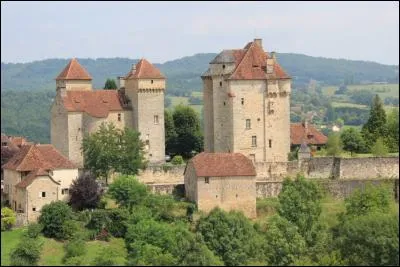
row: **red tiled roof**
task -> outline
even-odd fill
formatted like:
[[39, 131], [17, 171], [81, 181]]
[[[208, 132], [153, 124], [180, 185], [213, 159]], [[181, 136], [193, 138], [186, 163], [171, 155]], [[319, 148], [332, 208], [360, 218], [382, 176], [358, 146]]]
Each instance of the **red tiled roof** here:
[[64, 106], [67, 111], [80, 112], [85, 112], [94, 117], [101, 118], [107, 117], [110, 111], [120, 111], [124, 110], [121, 104], [119, 96], [118, 91], [114, 90], [98, 90], [94, 91], [67, 91], [66, 96], [62, 98]]
[[203, 152], [190, 159], [193, 163], [195, 169], [196, 175], [201, 177], [208, 176], [220, 177], [229, 176], [255, 176], [256, 172], [253, 164], [251, 160], [242, 154], [238, 153], [209, 153]]
[[249, 42], [241, 52], [237, 52], [240, 51], [235, 49], [236, 67], [229, 79], [239, 80], [258, 79], [279, 79], [290, 78], [278, 63], [275, 58], [274, 63], [273, 72], [270, 74], [266, 74], [267, 58], [271, 58], [268, 53], [264, 52], [263, 48], [255, 42]]
[[41, 168], [46, 170], [59, 169], [72, 169], [77, 167], [60, 153], [50, 144], [44, 145], [26, 145], [22, 146], [20, 150], [5, 164], [3, 166], [4, 169], [12, 169], [18, 171], [30, 171]]
[[328, 138], [323, 134], [316, 129], [311, 125], [308, 124], [307, 128], [307, 132], [303, 123], [292, 123], [291, 125], [291, 129], [290, 133], [291, 137], [291, 144], [294, 145], [300, 145], [304, 142], [303, 141], [307, 144], [316, 145], [321, 145], [326, 144]]
[[126, 79], [138, 78], [151, 79], [165, 79], [165, 76], [161, 73], [159, 69], [158, 69], [153, 65], [145, 59], [141, 59], [136, 65], [136, 70], [134, 73], [130, 72], [127, 76]]
[[49, 174], [48, 172], [47, 172], [43, 169], [40, 168], [32, 171], [16, 185], [16, 187], [23, 188], [25, 188], [31, 184], [36, 178], [36, 177], [43, 176], [48, 176], [54, 183], [59, 184], [59, 183], [54, 180]]
[[56, 80], [92, 80], [92, 78], [85, 68], [82, 67], [77, 60], [77, 59], [74, 58], [70, 60], [70, 61], [61, 73], [57, 76]]

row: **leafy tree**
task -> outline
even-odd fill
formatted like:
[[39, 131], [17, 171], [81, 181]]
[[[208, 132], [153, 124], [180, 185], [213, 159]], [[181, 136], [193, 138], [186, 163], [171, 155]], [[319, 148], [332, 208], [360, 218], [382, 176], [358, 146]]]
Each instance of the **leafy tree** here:
[[348, 216], [359, 216], [364, 215], [368, 213], [376, 211], [385, 212], [389, 211], [391, 195], [387, 187], [380, 185], [367, 184], [364, 189], [358, 189], [353, 192], [349, 197], [345, 199], [346, 212], [345, 215]]
[[181, 223], [173, 224], [168, 224], [164, 222], [158, 222], [151, 219], [149, 220], [142, 220], [135, 224], [129, 226], [127, 234], [125, 237], [125, 242], [128, 249], [130, 263], [136, 265], [142, 265], [147, 264], [156, 265], [154, 264], [164, 265], [168, 264], [175, 265], [221, 265], [221, 261], [211, 252], [203, 242], [201, 237], [190, 232], [187, 228], [186, 224]]
[[10, 149], [9, 147], [5, 146], [1, 146], [1, 165], [3, 165], [17, 153], [19, 151], [16, 149]]
[[371, 105], [372, 100], [374, 96], [374, 95], [371, 91], [367, 90], [355, 90], [357, 91], [352, 91], [351, 94], [350, 98], [352, 99], [354, 103], [358, 104], [367, 105]]
[[7, 207], [3, 207], [2, 209], [1, 207], [1, 231], [9, 230], [15, 225], [16, 221], [16, 216], [15, 212], [11, 209]]
[[72, 182], [70, 189], [70, 198], [69, 203], [73, 209], [79, 211], [85, 209], [93, 209], [97, 207], [101, 197], [101, 193], [99, 185], [96, 180], [96, 177], [89, 172], [83, 172], [77, 179]]
[[364, 215], [348, 217], [337, 227], [337, 246], [341, 253], [343, 258], [347, 260], [349, 265], [374, 266], [388, 265], [399, 266], [399, 219], [398, 214], [389, 214], [372, 212]]
[[117, 203], [123, 207], [129, 208], [130, 211], [132, 211], [133, 206], [138, 204], [142, 202], [144, 198], [148, 195], [147, 186], [141, 183], [133, 176], [126, 175], [122, 175], [117, 178], [109, 187], [108, 193], [112, 198], [116, 200]]
[[200, 121], [198, 116], [194, 109], [188, 106], [179, 105], [174, 108], [173, 117], [174, 125], [177, 136], [175, 145], [174, 150], [177, 154], [183, 155], [190, 158], [192, 150], [199, 152], [203, 150], [203, 139], [202, 135], [200, 131]]
[[61, 201], [56, 201], [49, 204], [44, 205], [41, 211], [41, 215], [39, 217], [38, 222], [43, 225], [43, 234], [47, 237], [51, 238], [62, 239], [61, 240], [65, 238], [65, 234], [63, 231], [63, 223], [67, 220], [71, 219], [72, 215], [72, 211], [70, 206], [68, 206], [65, 202]]
[[378, 137], [384, 137], [387, 135], [386, 120], [386, 116], [382, 101], [377, 94], [373, 99], [370, 111], [370, 115], [368, 121], [364, 124], [362, 128], [362, 133], [364, 138], [369, 148], [377, 141]]
[[117, 87], [116, 83], [114, 79], [107, 79], [105, 85], [104, 84], [104, 89], [109, 90], [116, 90], [117, 88]]
[[172, 102], [171, 98], [169, 96], [165, 96], [164, 101], [164, 106], [165, 108], [169, 108], [171, 106]]
[[387, 125], [388, 135], [386, 139], [386, 144], [388, 145], [390, 152], [398, 152], [399, 150], [399, 110], [395, 107], [387, 116]]
[[174, 121], [171, 112], [170, 112], [167, 110], [165, 110], [164, 113], [165, 133], [166, 153], [169, 154], [173, 152], [174, 150], [177, 134], [175, 130]]
[[254, 256], [251, 245], [256, 233], [250, 221], [241, 213], [235, 211], [225, 212], [218, 208], [214, 208], [207, 216], [200, 219], [196, 228], [197, 232], [201, 233], [208, 247], [217, 255], [221, 257], [225, 265], [231, 266], [244, 265]]
[[282, 266], [286, 266], [293, 263], [295, 260], [305, 253], [306, 249], [306, 244], [303, 237], [299, 234], [298, 229], [295, 225], [286, 220], [285, 218], [275, 215], [269, 219], [268, 228], [265, 234], [265, 241], [267, 244], [267, 252], [266, 250], [267, 260], [269, 265]]
[[388, 149], [384, 142], [383, 143], [383, 139], [379, 137], [376, 141], [374, 145], [371, 148], [371, 153], [375, 156], [384, 156], [388, 154]]
[[335, 110], [331, 104], [332, 103], [328, 103], [326, 114], [326, 118], [327, 122], [331, 122], [335, 121], [337, 117], [335, 111]]
[[278, 197], [279, 201], [279, 205], [277, 210], [279, 215], [286, 219], [298, 227], [300, 233], [306, 240], [308, 244], [314, 243], [314, 230], [318, 225], [319, 217], [321, 213], [321, 204], [322, 194], [317, 184], [312, 181], [308, 181], [302, 176], [298, 175], [294, 181], [287, 178], [283, 181], [282, 190]]
[[111, 247], [104, 247], [99, 251], [93, 261], [92, 265], [95, 266], [112, 266], [117, 265], [115, 258], [118, 257], [118, 251], [116, 251]]
[[10, 256], [11, 260], [11, 266], [37, 266], [38, 262], [40, 258], [42, 246], [42, 242], [39, 239], [35, 238], [31, 238], [23, 236], [21, 240], [18, 244], [16, 248], [12, 251]]
[[101, 176], [106, 178], [106, 182], [108, 185], [108, 176], [112, 170], [126, 174], [136, 174], [140, 168], [144, 168], [144, 160], [143, 143], [139, 138], [140, 134], [132, 129], [126, 128], [122, 131], [118, 129], [111, 123], [108, 124], [102, 123], [97, 132], [91, 135], [86, 135], [83, 140], [82, 147], [84, 156], [85, 168], [90, 170], [97, 176]]
[[342, 143], [339, 134], [333, 132], [328, 136], [328, 140], [326, 146], [327, 155], [336, 156], [336, 157], [341, 155], [342, 149]]
[[351, 156], [354, 152], [360, 153], [365, 151], [365, 143], [360, 132], [353, 128], [348, 128], [343, 131], [340, 136], [341, 141], [343, 145], [344, 150], [349, 151], [351, 152]]

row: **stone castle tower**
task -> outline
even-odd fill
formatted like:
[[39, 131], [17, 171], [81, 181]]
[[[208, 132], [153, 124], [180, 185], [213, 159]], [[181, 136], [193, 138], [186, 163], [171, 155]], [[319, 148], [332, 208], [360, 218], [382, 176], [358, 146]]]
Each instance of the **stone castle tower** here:
[[255, 162], [286, 162], [290, 147], [290, 103], [291, 79], [279, 65], [273, 52], [269, 54], [263, 50], [261, 39], [255, 39], [242, 49], [224, 50], [211, 61], [209, 68], [202, 76], [203, 83], [205, 147], [205, 152], [239, 152], [249, 157]]
[[165, 138], [164, 123], [164, 100], [165, 78], [153, 65], [144, 59], [139, 61], [125, 78], [127, 85], [125, 89], [117, 90], [92, 90], [92, 79], [88, 72], [82, 67], [76, 59], [72, 59], [56, 79], [57, 93], [51, 108], [51, 142], [61, 153], [67, 157], [80, 168], [83, 168], [83, 154], [81, 150], [82, 140], [86, 132], [90, 134], [96, 132], [102, 122], [111, 122], [119, 129], [126, 127], [133, 128], [141, 133], [141, 139], [146, 143], [146, 156], [150, 163], [165, 162], [165, 147], [164, 142]]

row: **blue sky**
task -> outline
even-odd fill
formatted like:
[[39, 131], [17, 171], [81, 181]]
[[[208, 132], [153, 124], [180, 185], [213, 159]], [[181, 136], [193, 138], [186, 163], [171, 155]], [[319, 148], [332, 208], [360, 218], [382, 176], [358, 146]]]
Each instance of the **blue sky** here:
[[86, 58], [113, 57], [146, 58], [155, 64], [199, 53], [219, 52], [223, 49], [241, 48], [256, 37], [263, 39], [264, 50], [285, 53], [299, 53], [314, 56], [374, 61], [385, 64], [399, 64], [399, 3], [394, 1], [383, 2], [200, 2], [42, 2], [1, 2], [1, 62], [27, 62], [50, 58], [69, 58], [73, 57]]

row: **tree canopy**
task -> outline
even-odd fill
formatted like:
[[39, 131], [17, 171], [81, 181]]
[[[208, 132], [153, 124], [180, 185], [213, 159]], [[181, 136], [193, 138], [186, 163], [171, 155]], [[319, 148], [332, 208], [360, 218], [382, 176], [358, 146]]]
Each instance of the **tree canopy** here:
[[80, 175], [77, 179], [72, 182], [69, 192], [70, 192], [70, 198], [69, 203], [74, 210], [93, 209], [97, 207], [100, 201], [101, 194], [100, 187], [96, 180], [96, 177], [89, 172], [85, 172]]
[[106, 81], [103, 89], [110, 90], [116, 90], [117, 88], [117, 87], [116, 83], [114, 79], [107, 79]]
[[374, 96], [371, 106], [370, 113], [368, 120], [362, 127], [362, 132], [364, 139], [370, 148], [376, 141], [380, 137], [386, 137], [387, 133], [386, 120], [386, 114], [383, 105], [382, 101], [378, 95]]
[[141, 134], [129, 128], [122, 130], [118, 129], [111, 123], [106, 124], [102, 123], [99, 128], [98, 131], [90, 135], [85, 135], [82, 145], [85, 165], [85, 168], [92, 171], [97, 176], [105, 177], [108, 184], [108, 177], [111, 171], [116, 171], [125, 174], [137, 174], [138, 170], [144, 167], [145, 163], [143, 150], [144, 144], [139, 138]]

